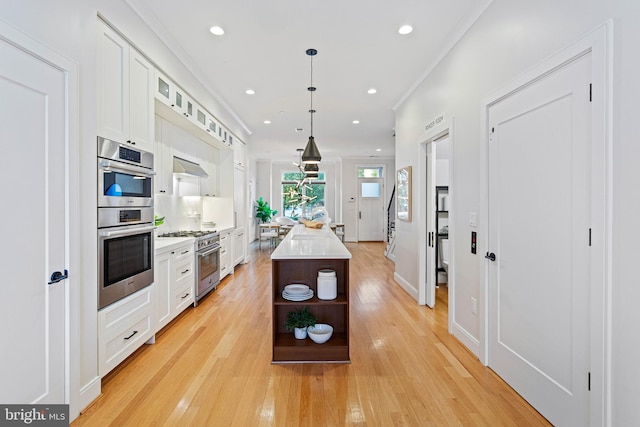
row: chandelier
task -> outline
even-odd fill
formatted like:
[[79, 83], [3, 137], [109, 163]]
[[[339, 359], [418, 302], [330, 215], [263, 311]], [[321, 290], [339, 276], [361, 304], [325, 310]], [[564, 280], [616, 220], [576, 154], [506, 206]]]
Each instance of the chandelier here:
[[[300, 174], [297, 183], [286, 194], [293, 209], [303, 205], [314, 200], [317, 196], [307, 196], [304, 190], [307, 189], [312, 190], [308, 183], [310, 179], [318, 177], [318, 164], [308, 165], [304, 165], [302, 158], [303, 158], [303, 149], [296, 149], [300, 154], [300, 163], [293, 163], [298, 169]], [[306, 172], [307, 166], [316, 167], [315, 177], [313, 172]]]

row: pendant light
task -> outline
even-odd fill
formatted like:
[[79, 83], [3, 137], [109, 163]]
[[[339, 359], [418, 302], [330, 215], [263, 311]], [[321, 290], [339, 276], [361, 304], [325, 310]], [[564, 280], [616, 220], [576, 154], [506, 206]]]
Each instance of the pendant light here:
[[319, 176], [319, 168], [318, 164], [313, 164], [309, 163], [305, 165], [304, 169], [305, 177], [311, 179], [317, 179]]
[[311, 108], [309, 112], [311, 116], [311, 134], [308, 141], [306, 146], [302, 155], [302, 162], [306, 164], [318, 164], [321, 160], [321, 156], [314, 139], [313, 132], [313, 114], [316, 112], [313, 108], [313, 93], [316, 89], [313, 85], [313, 58], [317, 53], [317, 49], [309, 49], [305, 52], [311, 59], [311, 84], [308, 90], [310, 92], [311, 104]]

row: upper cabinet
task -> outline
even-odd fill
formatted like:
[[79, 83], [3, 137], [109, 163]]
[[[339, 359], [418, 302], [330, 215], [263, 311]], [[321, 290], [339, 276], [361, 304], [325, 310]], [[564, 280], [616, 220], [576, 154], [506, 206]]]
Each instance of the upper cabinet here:
[[[159, 70], [155, 69], [155, 97], [164, 107], [160, 109], [159, 114], [181, 127], [191, 132], [196, 129], [206, 132], [206, 134], [212, 137], [212, 142], [217, 143], [218, 148], [227, 147], [231, 146], [230, 137], [227, 131], [204, 107], [200, 105], [176, 84]], [[171, 113], [167, 113], [168, 108], [178, 114], [170, 117]], [[207, 138], [202, 134], [203, 139]]]
[[244, 143], [237, 139], [235, 139], [232, 146], [234, 155], [234, 165], [244, 169], [246, 166], [246, 147]]
[[98, 34], [97, 101], [98, 116], [97, 125], [97, 135], [119, 142], [131, 144], [140, 149], [153, 152], [154, 148], [154, 119], [153, 96], [154, 67], [145, 57], [133, 48], [117, 33], [99, 20], [98, 27]]

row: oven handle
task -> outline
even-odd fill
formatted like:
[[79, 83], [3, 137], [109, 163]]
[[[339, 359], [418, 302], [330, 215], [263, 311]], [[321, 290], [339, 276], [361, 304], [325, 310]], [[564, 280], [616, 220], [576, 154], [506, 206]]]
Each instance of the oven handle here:
[[107, 169], [112, 171], [121, 172], [129, 174], [132, 173], [137, 174], [141, 176], [148, 177], [155, 175], [155, 172], [149, 169], [143, 167], [115, 162], [107, 160], [101, 160], [99, 166], [103, 169]]
[[129, 235], [135, 234], [139, 234], [142, 232], [151, 231], [155, 229], [155, 226], [136, 226], [134, 227], [129, 227], [125, 230], [105, 231], [101, 231], [100, 234], [101, 237], [113, 237]]
[[220, 250], [220, 246], [217, 246], [212, 249], [202, 253], [198, 253], [199, 258], [200, 257], [204, 257], [207, 256], [216, 251], [218, 251]]

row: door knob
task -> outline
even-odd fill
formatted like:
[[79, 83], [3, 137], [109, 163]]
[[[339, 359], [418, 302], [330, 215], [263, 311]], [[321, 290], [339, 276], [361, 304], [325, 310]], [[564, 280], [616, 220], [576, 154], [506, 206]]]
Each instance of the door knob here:
[[491, 261], [495, 261], [496, 260], [496, 256], [495, 253], [491, 252], [492, 253], [487, 252], [485, 256], [485, 258], [491, 260]]
[[64, 274], [59, 271], [56, 271], [50, 275], [50, 280], [48, 283], [49, 285], [57, 283], [68, 278], [68, 270], [64, 269]]

